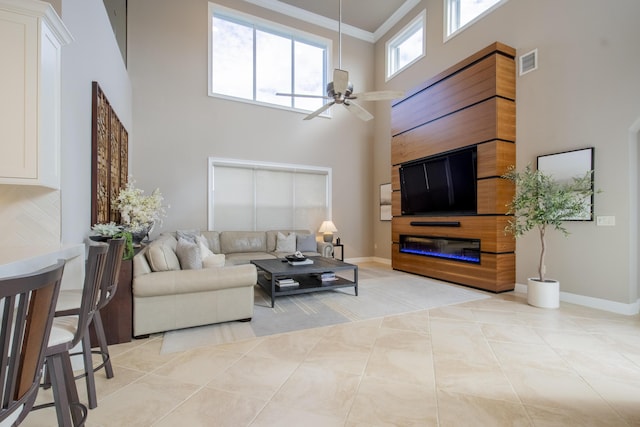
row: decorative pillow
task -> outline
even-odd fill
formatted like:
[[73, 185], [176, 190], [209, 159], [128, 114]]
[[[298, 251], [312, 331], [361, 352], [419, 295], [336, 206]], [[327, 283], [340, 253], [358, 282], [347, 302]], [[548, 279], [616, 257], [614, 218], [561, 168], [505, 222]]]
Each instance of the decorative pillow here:
[[176, 254], [180, 262], [180, 265], [183, 270], [194, 269], [202, 269], [202, 259], [199, 245], [189, 240], [183, 238], [179, 238], [176, 249]]
[[276, 248], [276, 252], [283, 252], [292, 253], [296, 251], [296, 234], [292, 232], [287, 236], [278, 231], [277, 237]]
[[297, 250], [301, 252], [317, 252], [317, 244], [316, 240], [315, 235], [311, 234], [297, 234]]
[[225, 254], [213, 254], [212, 252], [212, 254], [202, 259], [202, 265], [204, 269], [208, 268], [223, 267], [225, 264]]
[[168, 239], [160, 238], [150, 243], [146, 250], [146, 257], [152, 271], [156, 272], [161, 271], [180, 270], [180, 263]]
[[182, 238], [193, 242], [196, 243], [198, 238], [201, 234], [199, 230], [177, 230], [176, 233], [176, 239], [179, 240]]
[[213, 252], [209, 249], [207, 239], [203, 236], [198, 236], [197, 240], [196, 241], [200, 249], [202, 261], [203, 260], [209, 256], [214, 254], [214, 252]]

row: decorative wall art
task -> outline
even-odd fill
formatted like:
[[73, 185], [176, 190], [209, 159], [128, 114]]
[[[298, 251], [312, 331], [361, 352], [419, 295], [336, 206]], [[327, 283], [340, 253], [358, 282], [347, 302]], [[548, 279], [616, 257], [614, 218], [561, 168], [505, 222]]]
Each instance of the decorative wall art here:
[[117, 196], [119, 192], [127, 183], [128, 171], [128, 134], [97, 82], [92, 82], [92, 193], [91, 224], [115, 222], [120, 222], [119, 214], [112, 206], [112, 202]]
[[[568, 181], [575, 177], [584, 177], [588, 171], [594, 171], [594, 147], [581, 149], [539, 156], [537, 158], [537, 169], [552, 177], [557, 181]], [[575, 217], [565, 218], [569, 221], [593, 221], [593, 194], [585, 202], [585, 207], [584, 212]], [[591, 188], [594, 189], [593, 178], [592, 174]]]
[[392, 200], [392, 190], [391, 183], [380, 184], [380, 221], [392, 221]]

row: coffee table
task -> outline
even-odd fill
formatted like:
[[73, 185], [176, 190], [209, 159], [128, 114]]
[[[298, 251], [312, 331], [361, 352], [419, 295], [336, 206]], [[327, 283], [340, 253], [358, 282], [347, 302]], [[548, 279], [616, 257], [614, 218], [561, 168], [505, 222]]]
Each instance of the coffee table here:
[[[358, 295], [358, 266], [330, 258], [317, 256], [319, 257], [309, 257], [314, 264], [300, 265], [291, 265], [286, 260], [278, 259], [272, 259], [250, 260], [258, 268], [258, 283], [267, 293], [271, 299], [271, 307], [274, 307], [274, 300], [276, 296], [290, 295], [331, 290], [353, 286], [355, 295]], [[277, 281], [286, 278], [291, 278], [300, 283], [294, 287], [280, 288], [276, 287]], [[318, 275], [328, 272], [336, 273], [335, 280], [329, 281], [322, 281]], [[337, 272], [352, 271], [353, 281], [338, 275]]]

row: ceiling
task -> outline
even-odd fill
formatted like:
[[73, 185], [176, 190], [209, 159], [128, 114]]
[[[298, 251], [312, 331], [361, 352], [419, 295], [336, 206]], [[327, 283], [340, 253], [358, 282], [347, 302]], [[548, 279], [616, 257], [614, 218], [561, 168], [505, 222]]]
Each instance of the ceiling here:
[[[419, 0], [342, 0], [342, 29], [343, 33], [371, 42], [376, 41], [421, 1]], [[339, 0], [245, 0], [245, 1], [309, 22], [328, 28], [337, 30], [339, 14]]]

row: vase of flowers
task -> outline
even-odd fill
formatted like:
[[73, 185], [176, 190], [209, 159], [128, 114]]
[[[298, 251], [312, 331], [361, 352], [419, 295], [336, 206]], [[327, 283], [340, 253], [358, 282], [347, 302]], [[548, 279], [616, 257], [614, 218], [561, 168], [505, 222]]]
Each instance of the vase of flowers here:
[[134, 243], [139, 244], [151, 231], [154, 225], [161, 222], [166, 213], [165, 209], [162, 205], [163, 198], [159, 189], [155, 189], [150, 195], [144, 195], [144, 190], [135, 187], [135, 182], [129, 177], [129, 181], [126, 185], [119, 193], [117, 197], [114, 201], [114, 207], [120, 212], [122, 223], [122, 227], [131, 233]]

